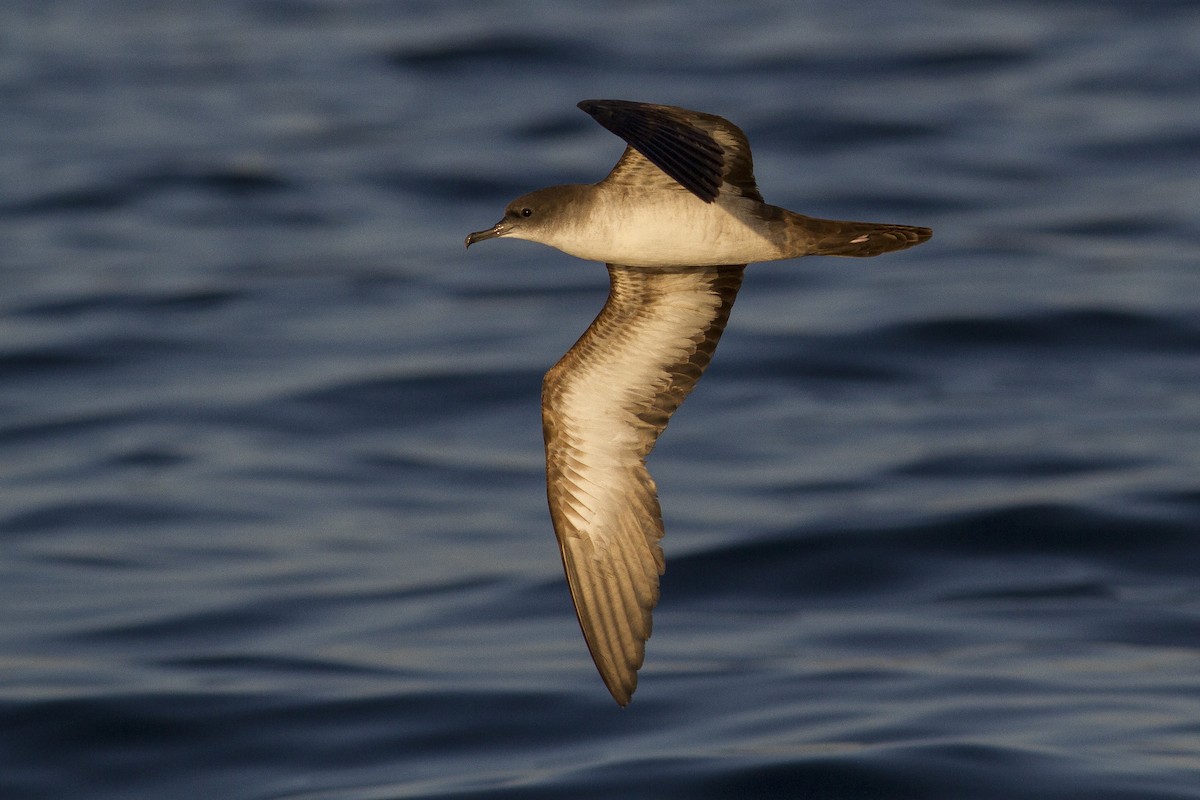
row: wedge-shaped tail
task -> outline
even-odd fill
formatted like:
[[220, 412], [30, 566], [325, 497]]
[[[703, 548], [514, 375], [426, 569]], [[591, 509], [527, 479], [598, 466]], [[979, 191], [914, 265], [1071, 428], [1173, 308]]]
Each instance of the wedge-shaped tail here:
[[781, 209], [777, 210], [782, 211], [787, 222], [787, 236], [792, 243], [797, 256], [818, 255], [861, 257], [870, 257], [897, 250], [907, 249], [927, 241], [933, 235], [930, 228], [904, 225], [830, 220], [810, 217]]

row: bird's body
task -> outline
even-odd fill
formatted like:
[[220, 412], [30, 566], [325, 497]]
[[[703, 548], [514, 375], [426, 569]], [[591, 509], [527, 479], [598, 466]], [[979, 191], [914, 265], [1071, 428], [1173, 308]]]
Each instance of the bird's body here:
[[619, 705], [627, 705], [636, 686], [664, 562], [659, 540], [664, 532], [655, 485], [644, 463], [672, 414], [695, 385], [715, 350], [748, 263], [813, 255], [870, 256], [919, 244], [931, 236], [929, 228], [815, 219], [764, 203], [755, 183], [749, 146], [741, 130], [719, 117], [674, 107], [610, 100], [580, 102], [580, 107], [630, 144], [608, 177], [596, 184], [559, 186], [535, 191], [510, 203], [502, 220], [490, 229], [468, 235], [467, 244], [502, 236], [538, 241], [580, 258], [608, 263], [611, 286], [608, 300], [593, 324], [544, 378], [542, 397], [549, 506], [568, 582], [583, 633], [600, 674]]
[[577, 193], [590, 199], [588, 216], [578, 224], [566, 225], [546, 233], [539, 241], [582, 259], [644, 267], [704, 266], [777, 260], [803, 254], [788, 255], [785, 218], [781, 213], [768, 220], [758, 215], [765, 210], [784, 211], [740, 196], [721, 195], [713, 202], [706, 202], [685, 191], [661, 192], [649, 195], [625, 189], [593, 192], [593, 186], [563, 186], [562, 197]]

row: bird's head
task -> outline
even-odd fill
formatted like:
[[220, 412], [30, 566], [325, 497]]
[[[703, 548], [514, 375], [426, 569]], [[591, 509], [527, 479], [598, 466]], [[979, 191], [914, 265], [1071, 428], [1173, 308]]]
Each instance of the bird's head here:
[[489, 229], [470, 233], [465, 240], [466, 247], [484, 240], [501, 237], [510, 237], [549, 244], [556, 237], [549, 231], [562, 217], [581, 187], [567, 185], [544, 188], [519, 197], [508, 204], [502, 219]]

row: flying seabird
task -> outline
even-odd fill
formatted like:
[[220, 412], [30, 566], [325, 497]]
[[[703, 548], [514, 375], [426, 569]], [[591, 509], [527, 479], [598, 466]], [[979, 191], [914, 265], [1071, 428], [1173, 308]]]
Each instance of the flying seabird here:
[[711, 358], [725, 327], [747, 263], [820, 255], [864, 257], [912, 247], [931, 238], [927, 227], [816, 219], [765, 203], [756, 185], [748, 139], [738, 127], [720, 117], [676, 107], [617, 100], [587, 100], [577, 105], [629, 145], [609, 175], [596, 184], [554, 186], [529, 193], [508, 204], [503, 218], [491, 228], [467, 235], [465, 245], [506, 236], [545, 244], [579, 258], [607, 263], [611, 285], [606, 304], [584, 334], [546, 375], [541, 393], [549, 508], [577, 618], [598, 671], [618, 705], [627, 705], [636, 687], [665, 563], [659, 543], [664, 531], [656, 487], [644, 463], [671, 416], [694, 387]]

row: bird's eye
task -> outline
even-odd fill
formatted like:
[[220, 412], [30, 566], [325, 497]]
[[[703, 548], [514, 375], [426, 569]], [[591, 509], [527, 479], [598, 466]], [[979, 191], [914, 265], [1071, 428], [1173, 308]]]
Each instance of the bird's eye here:
[[520, 215], [525, 218], [532, 216], [532, 208], [525, 207], [520, 210]]

